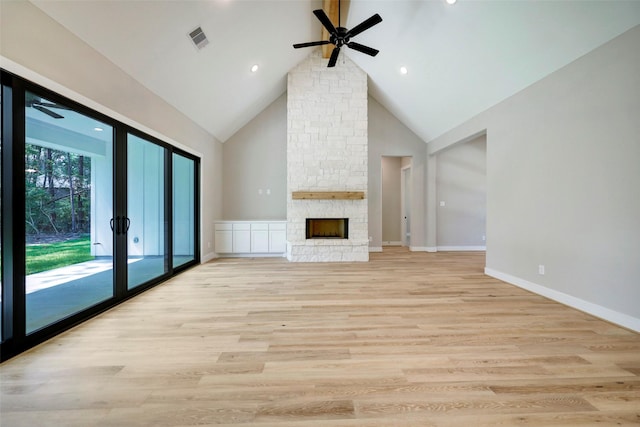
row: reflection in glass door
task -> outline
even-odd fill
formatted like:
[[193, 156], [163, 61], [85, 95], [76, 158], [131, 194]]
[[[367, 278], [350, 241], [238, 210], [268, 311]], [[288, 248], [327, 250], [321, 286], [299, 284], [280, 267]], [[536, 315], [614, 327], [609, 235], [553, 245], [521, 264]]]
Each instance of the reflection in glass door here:
[[112, 127], [60, 104], [41, 97], [34, 93], [26, 92], [25, 97], [25, 252], [26, 332], [30, 333], [112, 297], [113, 293], [113, 239], [109, 224], [112, 210], [112, 183], [113, 131]]
[[168, 272], [166, 241], [167, 225], [165, 219], [165, 148], [159, 145], [132, 134], [127, 134], [127, 216], [125, 225], [127, 241], [128, 289], [132, 289]]
[[195, 161], [178, 154], [174, 153], [172, 157], [173, 185], [172, 198], [173, 196], [173, 268], [178, 267], [194, 260], [195, 254]]

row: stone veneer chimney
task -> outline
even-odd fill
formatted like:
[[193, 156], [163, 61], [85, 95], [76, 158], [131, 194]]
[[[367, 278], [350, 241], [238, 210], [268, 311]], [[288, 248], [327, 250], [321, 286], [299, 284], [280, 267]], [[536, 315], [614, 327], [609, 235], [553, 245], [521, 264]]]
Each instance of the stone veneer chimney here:
[[[342, 53], [334, 69], [326, 67], [328, 60], [322, 58], [319, 49], [289, 72], [287, 108], [288, 112], [287, 139], [287, 257], [290, 261], [309, 262], [365, 261], [369, 259], [368, 247], [367, 170], [368, 142], [367, 75]], [[306, 218], [349, 218], [348, 239], [306, 239], [305, 226]], [[363, 200], [293, 200], [291, 194], [295, 191], [360, 191], [366, 193]]]

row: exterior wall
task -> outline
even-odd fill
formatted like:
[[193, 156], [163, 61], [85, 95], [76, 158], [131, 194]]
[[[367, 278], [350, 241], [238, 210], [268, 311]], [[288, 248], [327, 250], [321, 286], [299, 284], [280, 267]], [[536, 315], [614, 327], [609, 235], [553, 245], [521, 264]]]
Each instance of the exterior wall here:
[[[323, 59], [318, 49], [290, 72], [288, 77], [287, 168], [287, 219], [288, 259], [292, 261], [368, 261], [368, 219], [367, 200], [293, 200], [291, 194], [295, 191], [363, 191], [366, 195], [368, 181], [367, 94], [367, 75], [345, 56], [334, 68], [326, 68], [327, 60]], [[305, 218], [349, 218], [349, 240], [313, 239], [307, 240], [305, 233]]]

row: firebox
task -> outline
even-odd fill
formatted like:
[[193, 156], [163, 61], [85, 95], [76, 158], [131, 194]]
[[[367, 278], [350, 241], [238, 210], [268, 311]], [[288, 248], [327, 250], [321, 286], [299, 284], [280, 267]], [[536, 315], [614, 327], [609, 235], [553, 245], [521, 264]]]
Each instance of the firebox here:
[[348, 218], [306, 218], [306, 239], [348, 239]]

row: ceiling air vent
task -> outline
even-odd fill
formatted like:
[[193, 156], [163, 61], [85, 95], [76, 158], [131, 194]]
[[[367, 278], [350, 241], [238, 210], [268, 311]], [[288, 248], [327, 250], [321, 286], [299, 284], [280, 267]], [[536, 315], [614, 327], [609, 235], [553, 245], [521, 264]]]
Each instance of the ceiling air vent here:
[[200, 49], [204, 48], [209, 42], [206, 36], [202, 30], [201, 27], [197, 27], [197, 28], [190, 32], [189, 36], [197, 48]]

